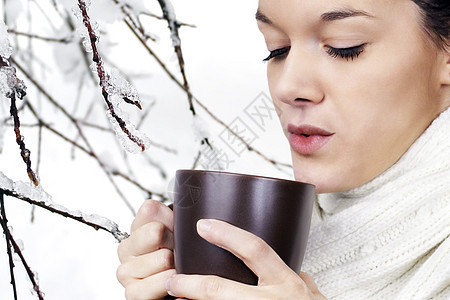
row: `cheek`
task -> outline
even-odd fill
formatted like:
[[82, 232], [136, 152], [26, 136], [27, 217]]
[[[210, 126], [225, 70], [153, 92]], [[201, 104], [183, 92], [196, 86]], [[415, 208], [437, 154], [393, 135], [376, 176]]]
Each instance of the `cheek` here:
[[[431, 61], [415, 55], [409, 55], [402, 58], [392, 59], [387, 58], [377, 64], [371, 64], [371, 69], [367, 68], [362, 72], [355, 72], [351, 75], [341, 75], [342, 85], [336, 84], [329, 95], [336, 98], [330, 105], [335, 125], [339, 127], [338, 131], [344, 133], [340, 135], [334, 149], [337, 154], [329, 160], [328, 179], [318, 172], [316, 179], [319, 183], [319, 188], [336, 184], [331, 190], [339, 190], [343, 187], [351, 188], [362, 184], [374, 178], [395, 163], [428, 126], [435, 116], [438, 109], [436, 97], [437, 90], [435, 86], [434, 74]], [[342, 178], [341, 182], [337, 182], [336, 178]], [[328, 171], [324, 165], [323, 171]]]
[[[405, 128], [416, 122], [415, 118], [428, 118], [429, 113], [434, 113], [437, 105], [436, 96], [437, 90], [433, 84], [436, 80], [432, 60], [428, 58], [431, 54], [417, 52], [417, 49], [411, 49], [411, 52], [401, 53], [394, 51], [378, 55], [375, 59], [368, 58], [350, 72], [340, 72], [333, 75], [338, 79], [330, 90], [330, 96], [336, 99], [334, 108], [347, 124], [351, 123], [356, 135], [358, 131], [371, 130], [378, 130], [386, 133], [391, 132], [396, 128]], [[418, 122], [419, 127], [424, 126]]]

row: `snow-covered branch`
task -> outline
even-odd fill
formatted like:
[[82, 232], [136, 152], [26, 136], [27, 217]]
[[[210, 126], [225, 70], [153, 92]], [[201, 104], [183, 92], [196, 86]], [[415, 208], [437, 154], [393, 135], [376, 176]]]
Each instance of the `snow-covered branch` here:
[[[21, 143], [26, 134], [28, 147], [33, 151], [33, 169], [43, 180], [48, 189], [64, 189], [68, 198], [74, 197], [78, 201], [89, 201], [89, 205], [103, 205], [101, 214], [110, 215], [108, 211], [117, 208], [108, 201], [116, 198], [123, 201], [132, 214], [120, 214], [121, 222], [131, 221], [137, 207], [144, 199], [151, 198], [165, 202], [170, 198], [164, 192], [174, 169], [182, 167], [207, 168], [201, 163], [207, 155], [203, 148], [208, 147], [214, 152], [219, 150], [209, 129], [223, 128], [257, 158], [261, 157], [276, 168], [288, 166], [272, 159], [263, 151], [258, 151], [237, 129], [233, 129], [214, 106], [201, 102], [190, 88], [196, 86], [193, 78], [188, 78], [190, 62], [184, 60], [180, 36], [183, 25], [194, 27], [179, 21], [170, 0], [159, 0], [154, 3], [142, 0], [49, 0], [43, 1], [28, 0], [12, 1], [0, 1], [0, 6], [9, 29], [11, 45], [16, 49], [14, 56], [0, 62], [0, 110], [0, 171], [11, 175], [21, 163], [5, 157], [16, 150], [12, 130]], [[17, 199], [30, 204], [65, 217], [58, 220], [67, 223], [69, 218], [94, 229], [106, 231], [119, 242], [129, 235], [120, 231], [115, 223], [102, 217], [72, 210], [55, 203], [42, 189], [23, 182], [13, 182], [0, 172], [0, 195], [5, 195], [6, 207]], [[59, 260], [67, 270], [78, 260], [87, 261], [80, 253], [68, 259], [65, 250], [54, 252], [52, 261]], [[123, 150], [123, 144], [133, 151], [140, 152], [148, 147], [149, 141], [138, 131], [151, 132], [151, 150], [134, 156]], [[11, 221], [27, 222], [26, 212], [6, 209]], [[83, 197], [79, 195], [79, 185], [90, 189], [91, 183], [102, 196]], [[5, 50], [5, 57], [13, 52], [7, 39], [0, 39], [0, 50]], [[39, 238], [56, 238], [60, 225], [56, 226]], [[100, 255], [105, 257], [111, 246], [107, 243], [96, 247]], [[135, 106], [145, 112], [127, 117], [126, 110]], [[90, 275], [101, 269], [111, 275], [111, 270], [88, 266]], [[71, 277], [66, 280], [81, 289], [88, 289]], [[6, 238], [10, 253], [14, 254], [13, 238]], [[42, 248], [34, 248], [29, 258], [31, 263]], [[41, 283], [50, 297], [52, 292], [45, 278]], [[24, 143], [21, 149], [22, 157], [30, 157]], [[21, 102], [26, 87], [17, 77], [22, 78], [27, 84], [27, 96]], [[14, 261], [9, 254], [10, 271], [12, 277]], [[16, 280], [20, 286], [21, 275], [16, 270]], [[6, 296], [0, 290], [0, 298], [14, 298]], [[6, 26], [0, 38], [7, 36]], [[141, 98], [131, 83], [139, 88]], [[13, 76], [5, 77], [6, 69]], [[13, 101], [4, 95], [14, 95]], [[20, 298], [22, 292], [19, 287], [17, 293]], [[0, 220], [6, 224], [6, 216]]]
[[118, 225], [112, 221], [104, 217], [94, 214], [88, 214], [78, 211], [71, 210], [61, 205], [54, 203], [50, 195], [44, 191], [41, 186], [35, 187], [30, 184], [19, 181], [15, 182], [10, 179], [0, 172], [0, 193], [9, 196], [16, 198], [37, 206], [54, 213], [72, 219], [89, 226], [97, 230], [103, 230], [108, 232], [114, 236], [118, 242], [120, 242], [128, 237], [128, 234], [119, 230]]
[[[136, 90], [119, 74], [114, 71], [109, 76], [105, 71], [103, 62], [98, 50], [97, 45], [99, 38], [97, 30], [98, 25], [90, 19], [88, 12], [88, 3], [83, 0], [78, 0], [78, 7], [80, 11], [76, 13], [77, 17], [81, 20], [87, 31], [87, 35], [84, 35], [84, 44], [87, 51], [93, 53], [92, 59], [94, 63], [91, 67], [96, 70], [99, 80], [99, 84], [102, 90], [102, 95], [108, 107], [108, 117], [112, 125], [122, 144], [127, 151], [134, 153], [140, 150], [144, 151], [150, 146], [150, 141], [146, 135], [135, 129], [134, 125], [129, 122], [123, 115], [119, 107], [121, 101], [134, 105], [141, 109], [140, 101]], [[133, 143], [127, 143], [127, 139]]]
[[26, 166], [28, 176], [32, 183], [37, 186], [39, 183], [37, 176], [31, 167], [30, 151], [25, 147], [24, 138], [21, 134], [20, 129], [20, 122], [16, 102], [17, 98], [21, 100], [26, 96], [26, 87], [22, 80], [18, 79], [16, 75], [16, 69], [10, 65], [9, 59], [12, 53], [12, 48], [9, 42], [7, 32], [7, 28], [4, 23], [0, 23], [0, 91], [3, 97], [10, 99], [10, 113], [13, 118], [14, 124], [14, 130], [17, 144], [19, 145], [21, 152], [21, 156]]

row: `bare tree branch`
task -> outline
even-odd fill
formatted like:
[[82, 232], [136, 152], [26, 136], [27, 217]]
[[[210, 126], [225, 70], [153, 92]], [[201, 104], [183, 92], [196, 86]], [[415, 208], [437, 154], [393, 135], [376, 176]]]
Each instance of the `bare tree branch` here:
[[68, 38], [63, 38], [57, 39], [59, 38], [44, 37], [34, 34], [24, 32], [20, 32], [12, 29], [8, 29], [8, 32], [15, 35], [20, 36], [24, 36], [29, 38], [36, 39], [48, 42], [53, 42], [67, 44], [71, 42], [72, 42], [73, 38], [72, 37]]
[[3, 194], [7, 194], [0, 188], [0, 197], [1, 203], [0, 207], [2, 212], [0, 219], [0, 223], [6, 236], [8, 241], [14, 249], [15, 253], [19, 256], [22, 263], [24, 267], [33, 286], [33, 289], [36, 293], [39, 299], [42, 300], [44, 299], [43, 295], [35, 278], [35, 275], [29, 266], [23, 255], [19, 246], [14, 239], [11, 234], [9, 230], [8, 226], [6, 226], [6, 216], [4, 210]]
[[14, 270], [15, 265], [14, 264], [11, 248], [11, 244], [10, 242], [11, 238], [11, 234], [8, 228], [7, 224], [8, 220], [7, 221], [4, 205], [4, 197], [3, 193], [0, 193], [0, 223], [2, 227], [3, 229], [4, 227], [4, 234], [6, 242], [8, 259], [9, 259], [9, 264], [11, 281], [10, 282], [12, 286], [13, 290], [14, 299], [17, 300], [17, 289], [15, 281]]

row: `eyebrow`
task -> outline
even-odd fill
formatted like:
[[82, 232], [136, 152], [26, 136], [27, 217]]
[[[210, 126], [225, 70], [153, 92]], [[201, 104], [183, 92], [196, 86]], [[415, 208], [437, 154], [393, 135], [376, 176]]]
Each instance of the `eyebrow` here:
[[[343, 19], [353, 17], [366, 17], [373, 18], [373, 16], [366, 12], [361, 10], [347, 9], [343, 9], [341, 10], [337, 10], [324, 13], [320, 16], [320, 19], [325, 22], [329, 22]], [[258, 9], [255, 15], [256, 20], [268, 24], [273, 24], [273, 22], [265, 15]]]
[[259, 21], [260, 21], [267, 24], [272, 24], [272, 21], [258, 9], [255, 15], [256, 20]]
[[361, 10], [345, 9], [341, 10], [339, 10], [327, 12], [322, 14], [319, 18], [323, 21], [328, 22], [345, 19], [345, 18], [356, 17], [366, 17], [373, 18], [373, 16], [366, 12]]

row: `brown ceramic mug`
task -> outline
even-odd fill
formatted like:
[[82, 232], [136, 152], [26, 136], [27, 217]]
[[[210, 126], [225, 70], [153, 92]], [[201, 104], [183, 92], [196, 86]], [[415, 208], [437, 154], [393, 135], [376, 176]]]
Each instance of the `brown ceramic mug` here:
[[186, 170], [177, 170], [174, 189], [174, 233], [175, 245], [174, 254], [177, 273], [190, 274], [215, 275], [248, 284], [256, 285], [258, 280], [255, 274], [240, 260], [229, 252], [202, 239], [196, 231], [196, 222], [201, 219], [218, 219], [227, 222], [259, 236], [274, 249], [287, 265], [298, 273], [301, 266], [308, 238], [315, 190], [313, 185], [288, 180], [216, 171]]

